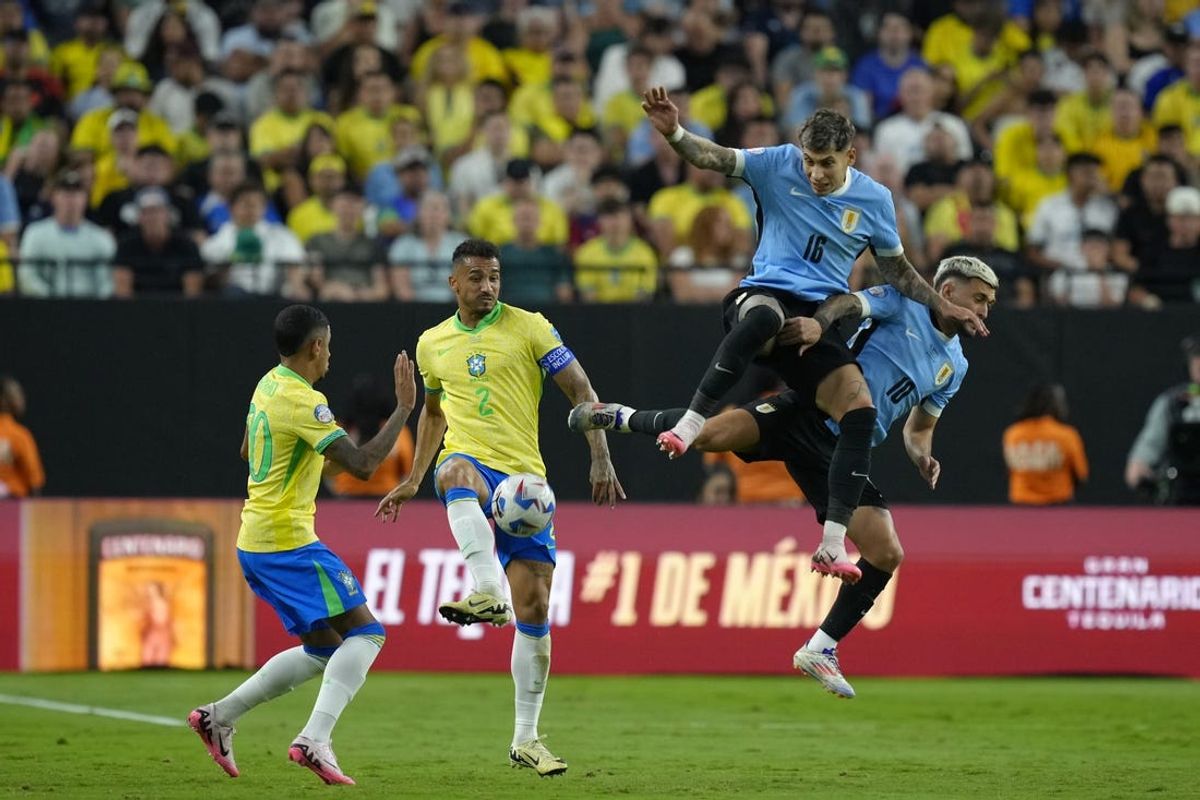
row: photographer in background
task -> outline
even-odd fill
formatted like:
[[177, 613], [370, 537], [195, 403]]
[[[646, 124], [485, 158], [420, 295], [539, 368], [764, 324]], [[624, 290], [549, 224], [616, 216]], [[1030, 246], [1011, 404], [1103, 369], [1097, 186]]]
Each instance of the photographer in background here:
[[1128, 486], [1136, 490], [1149, 490], [1156, 503], [1174, 505], [1200, 505], [1200, 334], [1184, 338], [1182, 346], [1188, 369], [1188, 382], [1173, 387], [1159, 394], [1151, 406], [1142, 429], [1134, 443], [1127, 461], [1125, 478]]

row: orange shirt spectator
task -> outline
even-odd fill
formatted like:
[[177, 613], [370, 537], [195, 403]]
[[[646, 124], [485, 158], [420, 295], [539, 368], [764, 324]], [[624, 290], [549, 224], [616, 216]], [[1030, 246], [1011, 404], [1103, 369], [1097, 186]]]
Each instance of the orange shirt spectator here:
[[[363, 481], [344, 471], [337, 473], [332, 480], [331, 491], [338, 496], [367, 496], [382, 497], [411, 472], [414, 458], [414, 440], [411, 432], [406, 426], [401, 431], [391, 452], [380, 465], [370, 479]], [[348, 434], [360, 444], [356, 431], [350, 430]]]
[[35, 440], [29, 430], [17, 422], [17, 417], [23, 415], [25, 407], [24, 391], [15, 379], [4, 377], [0, 379], [0, 497], [26, 497], [39, 491], [45, 483], [45, 476]]
[[735, 478], [736, 490], [736, 500], [738, 504], [768, 503], [775, 504], [798, 504], [804, 500], [804, 495], [789, 474], [783, 462], [777, 461], [743, 462], [734, 453], [704, 453], [704, 463], [710, 467], [721, 465], [728, 469]]
[[1066, 503], [1073, 499], [1076, 485], [1088, 479], [1088, 465], [1081, 436], [1073, 426], [1065, 423], [1066, 413], [1065, 393], [1060, 385], [1047, 385], [1034, 388], [1027, 400], [1019, 421], [1008, 427], [1003, 436], [1004, 454], [1010, 477], [1010, 501], [1015, 504], [1042, 505]]

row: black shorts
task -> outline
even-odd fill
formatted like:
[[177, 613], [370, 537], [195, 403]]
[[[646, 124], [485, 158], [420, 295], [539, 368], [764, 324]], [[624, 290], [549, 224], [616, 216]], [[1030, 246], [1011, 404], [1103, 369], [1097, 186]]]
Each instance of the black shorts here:
[[[740, 407], [753, 416], [759, 428], [759, 442], [753, 450], [735, 454], [745, 462], [775, 460], [784, 462], [787, 470], [812, 506], [819, 522], [824, 523], [828, 506], [828, 472], [838, 437], [826, 426], [827, 417], [812, 402], [793, 390], [752, 401]], [[887, 509], [886, 499], [869, 478], [861, 496], [860, 505]]]
[[[814, 398], [820, 382], [833, 371], [848, 364], [855, 364], [856, 360], [836, 326], [831, 326], [819, 341], [800, 355], [798, 346], [784, 347], [776, 344], [767, 356], [759, 356], [756, 361], [770, 368], [791, 388], [810, 398]], [[723, 303], [723, 320], [726, 333], [737, 323], [740, 306], [750, 297], [756, 295], [770, 295], [781, 305], [787, 318], [802, 316], [812, 317], [822, 301], [805, 300], [782, 291], [759, 287], [738, 287], [725, 297]]]

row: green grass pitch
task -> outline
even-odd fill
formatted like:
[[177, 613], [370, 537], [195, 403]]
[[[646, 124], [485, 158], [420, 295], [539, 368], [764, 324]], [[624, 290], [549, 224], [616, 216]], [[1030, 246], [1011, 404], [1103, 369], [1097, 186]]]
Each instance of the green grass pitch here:
[[180, 718], [179, 728], [0, 704], [0, 796], [30, 798], [301, 798], [334, 795], [364, 798], [792, 798], [817, 795], [844, 798], [1192, 798], [1200, 795], [1200, 682], [1146, 679], [859, 679], [857, 700], [839, 701], [801, 677], [552, 677], [541, 726], [550, 747], [572, 765], [564, 777], [548, 779], [506, 766], [512, 709], [510, 677], [502, 674], [373, 674], [343, 717], [333, 739], [342, 767], [359, 782], [358, 787], [325, 787], [314, 775], [286, 761], [286, 746], [305, 721], [317, 688], [316, 681], [243, 717], [235, 743], [241, 779], [227, 779], [181, 721], [192, 706], [221, 695], [243, 677], [239, 672], [0, 675], [0, 692]]

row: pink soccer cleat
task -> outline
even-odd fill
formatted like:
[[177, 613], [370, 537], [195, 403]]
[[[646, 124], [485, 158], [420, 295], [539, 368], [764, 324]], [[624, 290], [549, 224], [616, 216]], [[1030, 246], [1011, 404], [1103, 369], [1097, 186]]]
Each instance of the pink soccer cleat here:
[[813, 554], [811, 560], [812, 570], [821, 574], [836, 577], [848, 584], [855, 584], [861, 577], [861, 570], [851, 561], [843, 546], [835, 549], [822, 544]]
[[212, 759], [232, 778], [239, 777], [239, 771], [235, 763], [232, 746], [232, 740], [235, 729], [231, 726], [221, 725], [215, 721], [213, 716], [214, 704], [208, 704], [192, 710], [187, 719], [187, 725], [199, 735]]
[[355, 781], [341, 771], [331, 747], [331, 743], [319, 743], [307, 737], [297, 736], [289, 748], [288, 753], [289, 760], [311, 770], [328, 785], [355, 785]]
[[855, 691], [845, 678], [840, 668], [835, 649], [819, 651], [802, 648], [794, 654], [793, 663], [794, 668], [816, 679], [827, 691], [841, 698], [852, 700], [855, 696]]
[[667, 453], [669, 459], [675, 459], [680, 457], [687, 451], [688, 447], [678, 435], [672, 431], [667, 431], [660, 434], [656, 440], [660, 451]]

